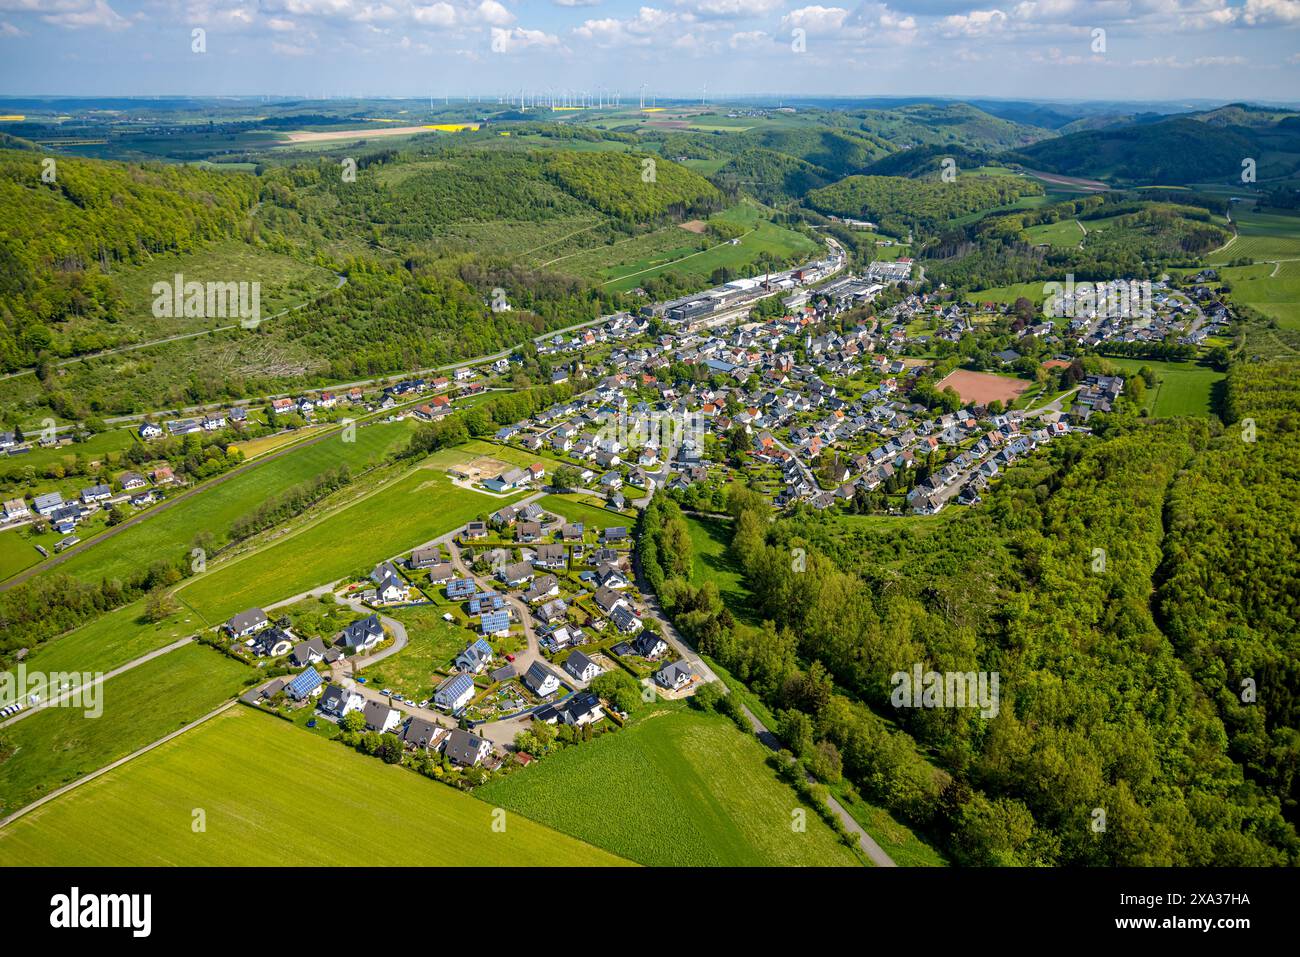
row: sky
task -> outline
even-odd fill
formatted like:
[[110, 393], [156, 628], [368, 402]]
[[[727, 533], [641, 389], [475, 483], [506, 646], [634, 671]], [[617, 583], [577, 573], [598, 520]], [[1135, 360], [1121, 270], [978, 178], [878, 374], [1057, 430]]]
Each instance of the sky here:
[[977, 0], [894, 0], [840, 6], [833, 0], [810, 4], [795, 0], [0, 0], [0, 95], [497, 96], [506, 90], [618, 90], [628, 104], [643, 84], [658, 96], [721, 99], [743, 95], [944, 96], [1030, 99], [1288, 101], [1300, 100], [1300, 0]]

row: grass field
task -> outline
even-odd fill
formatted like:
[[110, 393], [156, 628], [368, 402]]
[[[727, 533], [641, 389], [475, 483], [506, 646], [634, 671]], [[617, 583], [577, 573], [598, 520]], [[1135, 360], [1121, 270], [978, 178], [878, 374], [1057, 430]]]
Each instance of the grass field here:
[[459, 526], [483, 512], [492, 512], [522, 496], [496, 497], [454, 486], [432, 461], [371, 494], [255, 552], [216, 567], [180, 587], [176, 596], [213, 624], [249, 607], [268, 604], [369, 568], [380, 561], [417, 546]]
[[650, 278], [670, 271], [697, 277], [705, 284], [716, 268], [727, 267], [742, 273], [752, 269], [752, 264], [765, 252], [779, 259], [814, 255], [820, 246], [801, 234], [769, 222], [762, 210], [753, 205], [745, 204], [713, 215], [710, 219], [744, 227], [750, 230], [734, 245], [729, 243], [715, 244], [705, 251], [699, 253], [690, 243], [683, 243], [681, 250], [664, 252], [652, 260], [631, 261], [604, 269], [602, 277], [605, 286], [617, 291], [629, 291]]
[[1031, 302], [1041, 305], [1047, 298], [1043, 282], [1029, 282], [1000, 287], [995, 287], [968, 293], [965, 298], [968, 302], [983, 303], [987, 302], [996, 304], [1013, 303], [1020, 297], [1026, 298]]
[[765, 761], [766, 748], [721, 716], [701, 714], [680, 703], [660, 703], [620, 731], [557, 753], [525, 770], [485, 786], [479, 794], [486, 800], [531, 817], [642, 864], [667, 866], [853, 865], [858, 859], [809, 808], [806, 829], [802, 834], [792, 830], [792, 812], [801, 806], [794, 791], [779, 781]]
[[717, 586], [724, 603], [738, 618], [749, 621], [752, 617], [752, 611], [749, 607], [749, 594], [744, 585], [741, 571], [733, 565], [726, 554], [732, 531], [732, 523], [721, 519], [686, 516], [686, 520], [694, 552], [693, 584], [699, 585], [706, 580], [712, 580]]
[[184, 637], [195, 634], [202, 629], [197, 616], [186, 608], [159, 623], [152, 623], [143, 619], [144, 601], [140, 600], [107, 613], [84, 625], [38, 646], [25, 660], [29, 668], [38, 668], [45, 671], [82, 671], [105, 672]]
[[412, 427], [409, 422], [379, 424], [356, 429], [356, 442], [344, 443], [341, 438], [327, 439], [301, 449], [296, 449], [209, 489], [118, 534], [106, 545], [95, 545], [68, 560], [59, 570], [93, 582], [105, 577], [123, 577], [161, 558], [173, 559], [189, 549], [197, 537], [206, 532], [221, 543], [233, 522], [276, 494], [345, 463], [356, 472], [405, 443]]
[[253, 674], [249, 668], [209, 648], [193, 645], [175, 650], [105, 682], [101, 688], [102, 715], [89, 719], [82, 709], [48, 708], [0, 731], [3, 759], [0, 763], [0, 814], [8, 814], [56, 788], [126, 755], [216, 708], [242, 689], [245, 678]]
[[[505, 831], [493, 831], [493, 807], [455, 790], [302, 731], [286, 722], [239, 707], [37, 810], [0, 831], [0, 865], [148, 865], [437, 866], [609, 865], [623, 863], [608, 853], [514, 814], [507, 814]], [[195, 811], [202, 809], [204, 828], [196, 833]]]
[[1243, 303], [1276, 320], [1279, 326], [1285, 329], [1300, 330], [1300, 259], [1275, 263], [1262, 263], [1249, 266], [1220, 269], [1220, 276], [1231, 283], [1231, 299]]
[[598, 505], [588, 504], [580, 493], [546, 495], [537, 502], [545, 510], [560, 515], [570, 522], [584, 524], [589, 530], [620, 526], [631, 528], [635, 523], [635, 517], [618, 513], [612, 510]]
[[392, 689], [416, 700], [431, 699], [435, 685], [434, 670], [447, 668], [455, 657], [476, 635], [462, 625], [445, 622], [441, 616], [447, 609], [441, 605], [393, 609], [386, 613], [406, 626], [409, 642], [399, 653], [359, 672], [375, 687]]
[[1225, 379], [1225, 373], [1192, 363], [1161, 362], [1140, 359], [1107, 358], [1109, 362], [1123, 370], [1134, 372], [1147, 366], [1155, 371], [1158, 379], [1156, 389], [1148, 392], [1142, 404], [1154, 415], [1160, 417], [1186, 415], [1191, 416], [1205, 416], [1214, 411], [1213, 397], [1216, 384]]
[[1235, 214], [1238, 231], [1237, 238], [1206, 258], [1207, 263], [1220, 264], [1247, 257], [1257, 260], [1300, 259], [1300, 216], [1259, 212], [1252, 209], [1238, 209]]
[[1032, 244], [1047, 244], [1054, 247], [1070, 248], [1079, 246], [1085, 235], [1078, 222], [1072, 219], [1068, 219], [1032, 227], [1024, 231]]

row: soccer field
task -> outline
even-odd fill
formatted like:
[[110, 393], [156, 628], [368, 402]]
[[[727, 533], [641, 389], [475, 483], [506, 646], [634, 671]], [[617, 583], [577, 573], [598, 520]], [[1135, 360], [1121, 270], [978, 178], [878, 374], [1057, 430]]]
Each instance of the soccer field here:
[[238, 707], [52, 802], [0, 830], [0, 865], [87, 866], [232, 866], [607, 865], [623, 863], [615, 856], [514, 814], [506, 814], [504, 830], [493, 830], [493, 805], [304, 731], [289, 723]]

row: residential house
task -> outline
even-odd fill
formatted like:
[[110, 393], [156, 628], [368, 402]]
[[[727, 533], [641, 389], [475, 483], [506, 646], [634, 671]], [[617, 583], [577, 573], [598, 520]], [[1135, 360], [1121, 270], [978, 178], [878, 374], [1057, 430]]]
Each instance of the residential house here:
[[677, 661], [665, 665], [654, 674], [655, 683], [668, 690], [680, 690], [689, 685], [695, 680], [696, 676], [689, 663], [682, 661]]
[[292, 636], [277, 627], [270, 627], [257, 634], [253, 639], [252, 649], [254, 653], [260, 657], [278, 657], [289, 653], [294, 645]]
[[524, 675], [522, 679], [525, 685], [539, 697], [546, 697], [558, 690], [560, 686], [560, 679], [543, 663], [539, 661], [533, 663]]
[[435, 706], [450, 713], [458, 712], [463, 708], [473, 699], [475, 688], [472, 677], [466, 674], [461, 673], [451, 676], [444, 681], [435, 689], [434, 700]]
[[644, 632], [631, 643], [632, 650], [639, 656], [651, 660], [656, 660], [668, 651], [668, 645], [661, 637], [650, 632]]
[[[477, 674], [484, 670], [494, 657], [494, 653], [492, 648], [485, 638], [479, 638], [469, 645], [456, 657], [454, 664], [457, 669], [463, 672]], [[507, 616], [507, 631], [508, 629], [508, 614]]]
[[323, 687], [323, 680], [319, 672], [312, 668], [308, 668], [290, 681], [286, 688], [286, 693], [295, 700], [302, 700], [319, 695]]
[[408, 748], [428, 750], [437, 750], [449, 734], [448, 730], [425, 718], [413, 717], [408, 722], [401, 735], [402, 742]]
[[321, 697], [318, 707], [323, 713], [340, 718], [353, 711], [361, 710], [365, 705], [365, 699], [359, 692], [336, 684], [331, 684], [326, 687]]
[[634, 634], [641, 630], [644, 626], [641, 620], [632, 609], [625, 604], [620, 603], [613, 610], [609, 616], [621, 633], [628, 634]]
[[384, 631], [378, 615], [373, 614], [365, 618], [352, 622], [343, 628], [341, 634], [341, 644], [346, 648], [356, 652], [368, 650], [384, 641]]
[[246, 637], [254, 633], [270, 622], [261, 608], [253, 608], [233, 616], [226, 622], [225, 626], [231, 636], [237, 639]]
[[455, 729], [448, 732], [444, 752], [453, 763], [463, 767], [477, 766], [491, 754], [492, 747], [490, 742], [471, 733], [460, 729]]
[[318, 638], [313, 638], [308, 640], [300, 642], [292, 647], [290, 661], [294, 667], [304, 667], [324, 660], [327, 650], [322, 639]]
[[401, 723], [401, 712], [377, 701], [369, 701], [364, 706], [363, 713], [367, 730], [380, 733], [385, 733], [394, 729]]
[[574, 651], [564, 663], [564, 669], [575, 679], [582, 682], [588, 682], [603, 672], [602, 668], [581, 651]]

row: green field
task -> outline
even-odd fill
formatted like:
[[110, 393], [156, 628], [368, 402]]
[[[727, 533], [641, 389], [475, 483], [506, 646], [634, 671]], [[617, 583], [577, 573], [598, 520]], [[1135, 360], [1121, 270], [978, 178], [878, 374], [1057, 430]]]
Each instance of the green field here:
[[801, 806], [794, 791], [778, 780], [765, 761], [767, 751], [754, 737], [741, 734], [726, 717], [702, 714], [680, 704], [661, 703], [620, 731], [561, 751], [520, 772], [486, 786], [479, 792], [485, 800], [521, 813], [642, 864], [665, 866], [852, 865], [858, 859], [809, 808], [803, 834], [792, 829], [793, 811]]
[[1220, 269], [1220, 276], [1231, 283], [1231, 299], [1243, 303], [1276, 320], [1280, 327], [1286, 329], [1300, 329], [1300, 259], [1261, 264]]
[[694, 552], [693, 583], [697, 585], [708, 579], [717, 585], [721, 598], [734, 615], [743, 619], [747, 618], [749, 596], [743, 582], [742, 572], [731, 562], [726, 553], [732, 532], [732, 523], [722, 519], [687, 516], [686, 520]]
[[355, 442], [344, 443], [340, 435], [285, 454], [204, 491], [116, 535], [108, 545], [94, 545], [65, 562], [59, 570], [93, 582], [105, 577], [125, 577], [161, 558], [173, 559], [188, 550], [198, 535], [207, 532], [218, 542], [223, 541], [232, 523], [274, 495], [345, 463], [356, 473], [405, 443], [411, 429], [410, 422], [384, 423], [357, 429]]
[[69, 781], [100, 768], [206, 714], [239, 692], [252, 670], [210, 648], [191, 645], [166, 654], [103, 683], [101, 690], [102, 715], [89, 719], [82, 709], [60, 707], [45, 709], [0, 731], [0, 814], [8, 814]]
[[161, 622], [151, 623], [143, 618], [144, 603], [143, 599], [108, 612], [90, 622], [38, 646], [25, 660], [27, 666], [47, 671], [88, 671], [105, 672], [184, 637], [195, 634], [201, 630], [201, 623], [191, 611], [184, 609]]
[[1031, 243], [1036, 244], [1046, 244], [1056, 247], [1078, 247], [1082, 241], [1084, 234], [1077, 221], [1070, 219], [1028, 228], [1025, 232]]
[[[0, 831], [0, 865], [324, 866], [437, 866], [608, 865], [622, 863], [610, 854], [516, 815], [506, 814], [504, 831], [493, 831], [493, 805], [302, 731], [289, 723], [239, 707], [33, 812]], [[202, 810], [204, 829], [195, 832], [195, 811]]]
[[742, 273], [752, 269], [759, 256], [766, 253], [782, 260], [792, 257], [807, 257], [818, 253], [819, 245], [801, 234], [769, 222], [761, 209], [747, 204], [715, 214], [709, 219], [745, 227], [749, 229], [734, 246], [730, 243], [714, 244], [701, 253], [687, 243], [680, 249], [663, 253], [651, 260], [630, 261], [604, 270], [602, 276], [605, 286], [617, 291], [628, 291], [644, 283], [648, 278], [670, 272], [699, 277], [705, 284], [716, 269], [726, 267]]
[[1300, 217], [1278, 213], [1264, 213], [1249, 209], [1240, 209], [1235, 213], [1238, 232], [1237, 238], [1205, 258], [1209, 264], [1221, 264], [1243, 258], [1264, 260], [1300, 259]]
[[1135, 359], [1107, 358], [1109, 362], [1123, 370], [1134, 372], [1146, 366], [1155, 370], [1158, 380], [1154, 393], [1149, 390], [1142, 403], [1154, 415], [1160, 417], [1185, 415], [1192, 416], [1206, 416], [1214, 411], [1213, 397], [1215, 385], [1226, 378], [1226, 374], [1191, 362], [1182, 363]]
[[181, 586], [176, 596], [213, 624], [245, 609], [272, 603], [370, 568], [378, 562], [408, 550], [452, 530], [485, 512], [492, 512], [522, 496], [496, 497], [455, 486], [430, 463], [264, 548], [217, 567]]
[[433, 677], [435, 669], [448, 669], [454, 657], [477, 636], [462, 625], [445, 622], [440, 616], [448, 609], [442, 605], [392, 609], [386, 614], [406, 625], [408, 637], [407, 645], [398, 653], [358, 672], [376, 687], [392, 689], [416, 700], [431, 699], [435, 685], [442, 679]]
[[589, 530], [620, 526], [631, 528], [635, 523], [636, 517], [619, 513], [599, 505], [588, 504], [587, 497], [578, 493], [549, 494], [538, 500], [538, 505], [548, 511], [559, 515], [573, 523], [582, 523]]
[[1013, 303], [1020, 297], [1027, 298], [1031, 303], [1042, 304], [1047, 298], [1043, 282], [1028, 282], [970, 292], [965, 297], [967, 301], [977, 303], [991, 302], [996, 304]]

